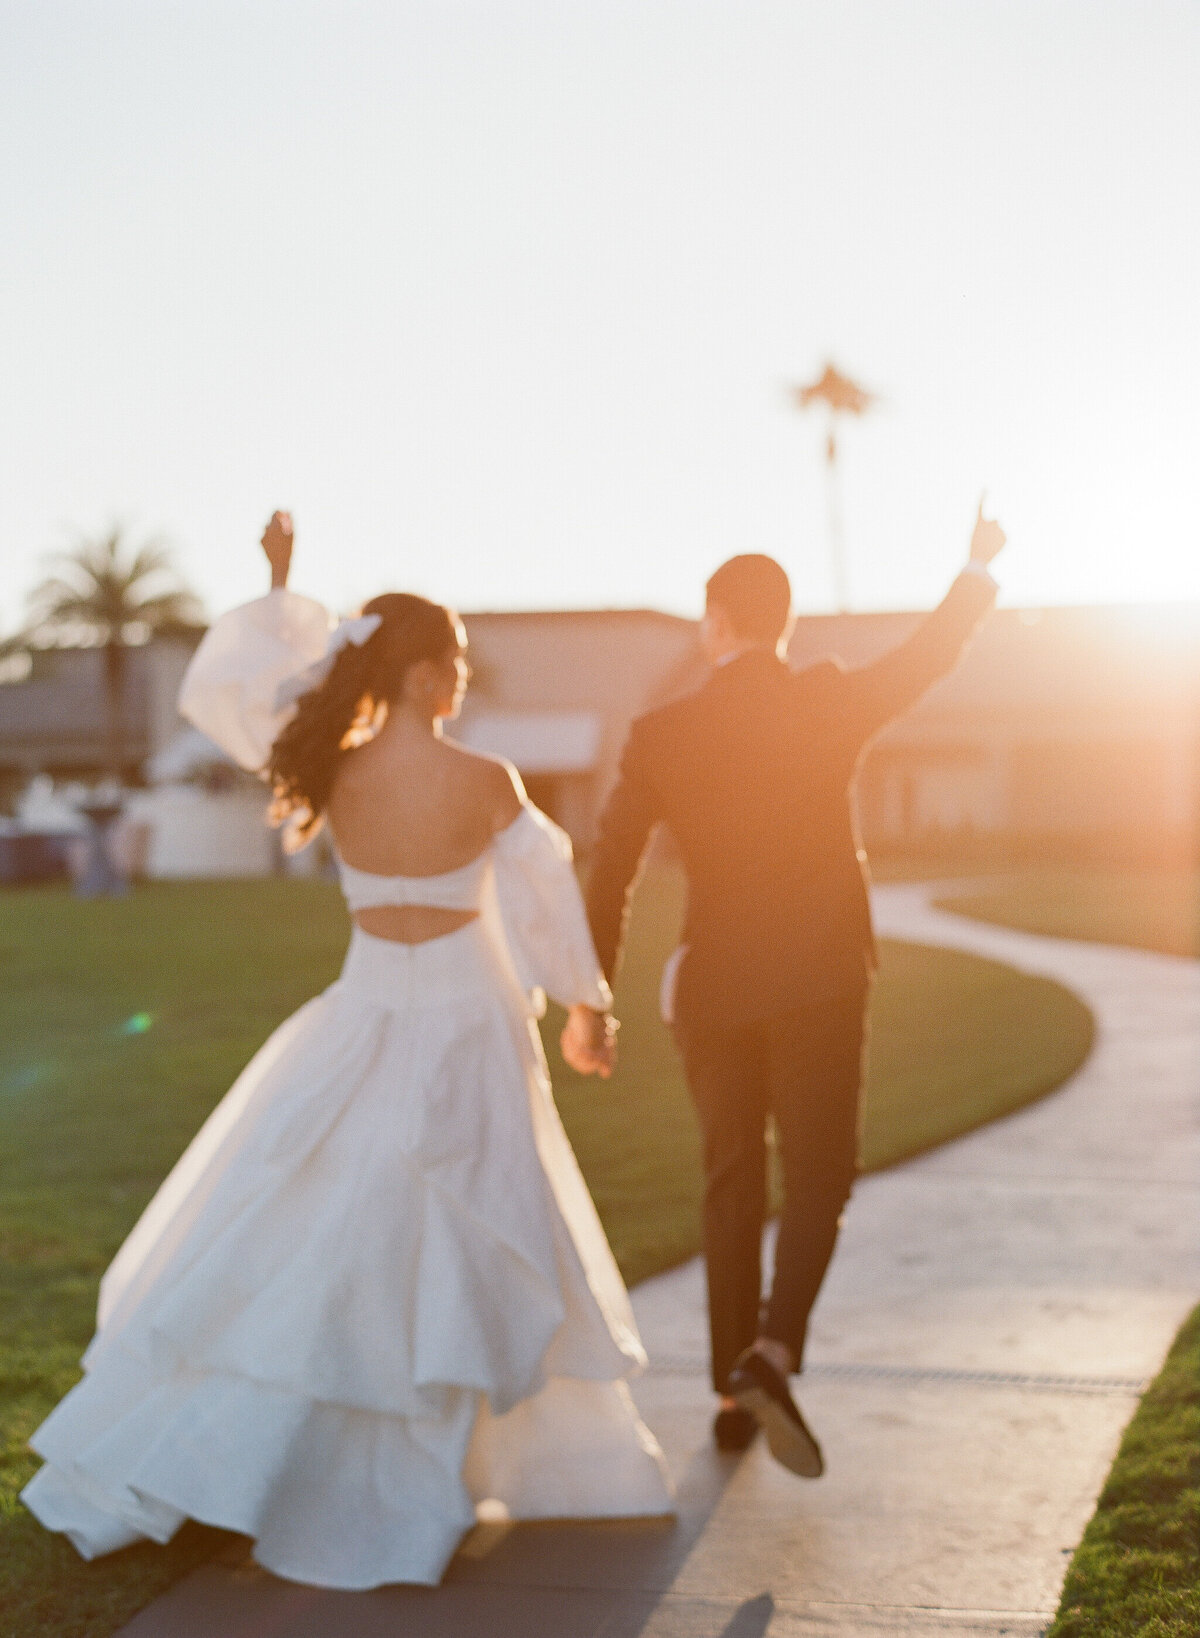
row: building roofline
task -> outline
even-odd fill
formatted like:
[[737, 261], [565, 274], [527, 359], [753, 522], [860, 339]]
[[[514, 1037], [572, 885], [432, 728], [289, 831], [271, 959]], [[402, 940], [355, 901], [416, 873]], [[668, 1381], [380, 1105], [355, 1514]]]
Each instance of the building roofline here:
[[592, 621], [598, 619], [632, 619], [646, 622], [663, 623], [684, 628], [693, 628], [698, 623], [695, 619], [648, 607], [618, 607], [586, 608], [560, 609], [491, 609], [459, 610], [460, 617], [467, 621], [481, 618], [506, 621]]
[[[1005, 617], [1112, 616], [1192, 615], [1200, 619], [1200, 598], [1135, 602], [1121, 601], [1090, 603], [1061, 603], [997, 605], [992, 612]], [[835, 622], [859, 619], [903, 618], [918, 619], [931, 612], [931, 606], [917, 608], [879, 608], [871, 609], [796, 611], [796, 620]]]
[[[1185, 618], [1190, 614], [1200, 619], [1200, 599], [1121, 601], [1086, 603], [1002, 604], [992, 612], [1009, 619], [1094, 617], [1103, 618], [1172, 616]], [[695, 628], [699, 620], [656, 608], [607, 606], [598, 608], [488, 609], [458, 610], [462, 617], [510, 621], [629, 619]], [[846, 621], [917, 620], [931, 613], [932, 605], [917, 607], [884, 607], [841, 611], [797, 609], [796, 621], [833, 624]]]

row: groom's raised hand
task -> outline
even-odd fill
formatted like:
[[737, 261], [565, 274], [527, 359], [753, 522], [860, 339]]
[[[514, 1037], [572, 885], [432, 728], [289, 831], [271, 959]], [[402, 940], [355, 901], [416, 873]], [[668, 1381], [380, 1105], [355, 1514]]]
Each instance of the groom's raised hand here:
[[971, 540], [969, 561], [984, 567], [990, 564], [1003, 548], [1006, 541], [1006, 534], [995, 519], [985, 519], [983, 512], [984, 498], [981, 496]]
[[581, 1004], [569, 1009], [566, 1023], [560, 1039], [561, 1050], [568, 1066], [580, 1074], [597, 1074], [602, 1078], [609, 1078], [615, 1065], [617, 1023], [611, 1016]]

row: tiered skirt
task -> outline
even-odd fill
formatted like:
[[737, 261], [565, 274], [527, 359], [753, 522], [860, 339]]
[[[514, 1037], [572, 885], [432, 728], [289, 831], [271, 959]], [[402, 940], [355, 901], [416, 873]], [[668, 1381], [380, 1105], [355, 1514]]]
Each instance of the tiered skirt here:
[[33, 1513], [89, 1558], [144, 1538], [167, 1541], [187, 1516], [252, 1536], [258, 1562], [288, 1579], [341, 1588], [437, 1581], [482, 1503], [515, 1519], [663, 1514], [673, 1507], [661, 1450], [638, 1417], [625, 1380], [645, 1363], [626, 1292], [555, 1108], [535, 1023], [514, 976], [479, 920], [451, 935], [410, 947], [355, 931], [340, 979], [275, 1031], [207, 1121], [132, 1231], [102, 1282], [98, 1331], [84, 1359], [85, 1374], [31, 1440], [46, 1464], [22, 1493]]

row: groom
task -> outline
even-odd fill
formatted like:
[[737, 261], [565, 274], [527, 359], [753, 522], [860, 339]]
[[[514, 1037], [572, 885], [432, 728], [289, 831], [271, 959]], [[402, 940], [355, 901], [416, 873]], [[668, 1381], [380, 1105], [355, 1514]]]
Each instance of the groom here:
[[[951, 668], [996, 595], [988, 565], [1004, 544], [1004, 533], [979, 510], [967, 564], [938, 608], [896, 650], [857, 670], [830, 659], [794, 673], [783, 659], [792, 623], [788, 576], [772, 558], [755, 554], [733, 557], [709, 579], [700, 637], [712, 674], [697, 692], [635, 720], [602, 818], [587, 897], [594, 942], [610, 983], [618, 964], [629, 895], [653, 826], [670, 828], [687, 874], [688, 908], [669, 1010], [703, 1137], [705, 1180], [703, 1219], [714, 1387], [722, 1398], [713, 1433], [723, 1449], [745, 1449], [761, 1422], [773, 1454], [795, 1472], [814, 1478], [823, 1470], [821, 1452], [791, 1397], [786, 1378], [801, 1367], [808, 1318], [827, 1268], [857, 1167], [856, 1142], [866, 1003], [875, 960], [864, 868], [853, 809], [855, 773], [872, 738]], [[784, 1194], [770, 1295], [762, 1301], [760, 1253], [765, 1204], [767, 1114], [773, 1115], [782, 1158]], [[614, 1036], [604, 1015], [574, 1008], [564, 1033], [564, 1052], [577, 1067], [609, 1070]]]

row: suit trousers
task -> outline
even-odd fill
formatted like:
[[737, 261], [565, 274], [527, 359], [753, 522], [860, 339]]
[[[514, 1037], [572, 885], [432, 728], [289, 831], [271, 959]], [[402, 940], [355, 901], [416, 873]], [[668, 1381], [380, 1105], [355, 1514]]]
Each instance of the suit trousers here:
[[[801, 1362], [808, 1320], [834, 1249], [841, 1216], [857, 1171], [859, 1098], [866, 1030], [867, 981], [841, 994], [757, 1021], [725, 1027], [709, 1018], [676, 1018], [674, 1031], [702, 1132], [705, 1176], [703, 1242], [707, 1270], [713, 1387], [725, 1394], [729, 1372], [738, 1355], [760, 1335], [783, 1341]], [[784, 1195], [770, 1293], [763, 1301], [761, 1251], [767, 1196], [767, 1115], [773, 1116], [782, 1165]]]

